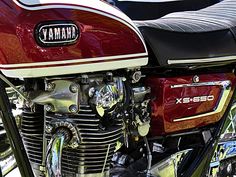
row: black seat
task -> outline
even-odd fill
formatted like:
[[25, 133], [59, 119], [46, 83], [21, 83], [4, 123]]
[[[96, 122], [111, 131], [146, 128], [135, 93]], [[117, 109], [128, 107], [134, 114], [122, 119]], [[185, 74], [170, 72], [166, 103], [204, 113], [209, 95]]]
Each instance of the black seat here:
[[152, 50], [160, 66], [179, 65], [200, 65], [210, 63], [223, 63], [236, 62], [236, 0], [224, 0], [224, 1], [197, 11], [190, 11], [173, 13], [156, 20], [140, 21], [135, 22], [142, 33], [148, 45]]
[[133, 20], [147, 20], [156, 19], [170, 13], [183, 11], [190, 10], [197, 10], [214, 4], [220, 1], [218, 0], [167, 0], [151, 0], [153, 1], [147, 0], [141, 0], [143, 1], [137, 0], [108, 0], [114, 4]]

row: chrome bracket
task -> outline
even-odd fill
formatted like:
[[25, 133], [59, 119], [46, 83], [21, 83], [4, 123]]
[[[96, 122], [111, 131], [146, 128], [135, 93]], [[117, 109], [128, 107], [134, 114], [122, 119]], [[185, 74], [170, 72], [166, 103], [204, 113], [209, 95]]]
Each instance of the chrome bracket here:
[[45, 105], [46, 107], [45, 106], [46, 111], [51, 112], [67, 113], [71, 113], [76, 114], [79, 110], [79, 85], [71, 81], [67, 80], [56, 80], [54, 81], [50, 81], [50, 82], [46, 84], [46, 91], [40, 92], [36, 92], [30, 93], [30, 97], [33, 103], [36, 103], [41, 105]]

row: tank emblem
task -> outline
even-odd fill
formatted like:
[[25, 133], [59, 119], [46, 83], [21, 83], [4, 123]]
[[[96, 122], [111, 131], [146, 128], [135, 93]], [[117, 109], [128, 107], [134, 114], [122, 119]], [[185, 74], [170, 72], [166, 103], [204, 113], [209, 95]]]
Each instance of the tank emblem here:
[[74, 23], [70, 21], [50, 21], [52, 22], [47, 22], [39, 24], [36, 28], [35, 32], [35, 36], [36, 40], [39, 45], [44, 47], [57, 46], [70, 45], [76, 43], [79, 37], [80, 32], [78, 26]]

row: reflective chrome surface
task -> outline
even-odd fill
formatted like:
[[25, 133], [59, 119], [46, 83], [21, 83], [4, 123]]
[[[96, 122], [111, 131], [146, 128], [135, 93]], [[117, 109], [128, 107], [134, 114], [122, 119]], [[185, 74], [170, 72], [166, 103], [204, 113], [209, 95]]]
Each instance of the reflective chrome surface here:
[[23, 98], [24, 100], [29, 101], [29, 98], [26, 97], [24, 93], [21, 92], [21, 90], [19, 90], [19, 88], [12, 84], [6, 77], [1, 74], [0, 75], [0, 79], [4, 81], [6, 84], [10, 86], [10, 88], [11, 88]]
[[209, 171], [209, 175], [213, 177], [222, 176], [227, 176], [236, 175], [236, 171], [234, 170], [236, 167], [236, 126], [236, 103], [234, 103], [230, 111], [226, 121], [226, 125], [222, 134], [221, 135], [220, 140], [218, 144], [218, 146], [215, 152], [211, 162]]
[[172, 85], [171, 88], [176, 88], [189, 87], [193, 87], [208, 86], [220, 86], [224, 88], [225, 89], [229, 87], [231, 83], [229, 80], [225, 80], [227, 81], [221, 81], [205, 82], [200, 82], [188, 84], [182, 84], [176, 85]]
[[[5, 159], [0, 161], [0, 165], [2, 172], [3, 176], [4, 176], [14, 169], [16, 166], [16, 161], [13, 154], [12, 154], [6, 158]], [[11, 152], [11, 149], [10, 150]]]
[[192, 151], [192, 149], [188, 149], [186, 150], [180, 151], [172, 155], [155, 165], [151, 167], [151, 174], [156, 177], [177, 177], [177, 173], [178, 167], [181, 163], [184, 158], [188, 153]]
[[34, 104], [35, 103], [42, 105], [46, 105], [46, 110], [50, 112], [69, 113], [77, 113], [79, 110], [79, 85], [71, 81], [67, 80], [56, 80], [48, 83], [47, 83], [46, 87], [46, 91], [42, 92], [31, 92], [29, 96]]
[[91, 99], [91, 104], [95, 106], [98, 114], [102, 117], [104, 116], [105, 112], [106, 111], [111, 112], [108, 110], [111, 110], [115, 105], [123, 100], [124, 95], [124, 84], [122, 79], [121, 77], [119, 78], [114, 78], [114, 82], [110, 82], [106, 84], [102, 83], [93, 87], [91, 87], [89, 91], [89, 95]]
[[69, 140], [70, 139], [68, 133], [69, 132], [64, 129], [59, 129], [54, 135], [51, 139], [48, 146], [47, 150], [46, 161], [46, 176], [49, 177], [61, 177], [62, 175], [61, 171], [61, 167], [62, 151], [64, 146]]
[[[120, 118], [116, 119], [113, 125], [103, 130], [99, 127], [100, 117], [96, 115], [94, 110], [88, 105], [80, 105], [80, 110], [77, 115], [70, 116], [68, 120], [73, 123], [78, 131], [78, 134], [81, 139], [79, 146], [77, 148], [73, 148], [69, 147], [70, 143], [63, 149], [63, 153], [62, 160], [63, 161], [62, 170], [63, 174], [67, 175], [76, 176], [91, 176], [94, 174], [100, 174], [104, 171], [103, 175], [109, 173], [110, 166], [110, 162], [115, 149], [116, 143], [122, 135], [123, 127], [123, 122]], [[55, 115], [52, 113], [47, 113], [45, 117], [46, 121], [46, 125], [59, 120], [63, 121], [63, 116]], [[45, 136], [47, 139], [51, 136], [47, 132]], [[109, 152], [107, 157], [108, 147], [109, 143], [110, 145]], [[103, 167], [105, 163], [105, 168]], [[105, 162], [106, 157], [107, 161]]]
[[[11, 148], [10, 145], [9, 141], [6, 135], [6, 132], [3, 126], [1, 118], [0, 119], [0, 169], [2, 173], [3, 177], [4, 176], [14, 169], [17, 166], [16, 161]], [[0, 175], [1, 177], [1, 172]]]
[[188, 59], [184, 59], [172, 60], [168, 60], [168, 64], [193, 64], [208, 63], [217, 61], [220, 62], [235, 61], [236, 57], [236, 56], [226, 56], [222, 57], [218, 57], [206, 58], [202, 58]]
[[[50, 134], [55, 130], [60, 129], [62, 127], [66, 129], [70, 132], [70, 137], [71, 135], [70, 141], [68, 141], [66, 146], [71, 148], [74, 149], [78, 147], [81, 141], [81, 137], [79, 135], [79, 130], [77, 126], [65, 120], [66, 121], [57, 121], [50, 123], [52, 124], [47, 124], [45, 130], [46, 133]], [[50, 130], [51, 128], [51, 132]], [[46, 129], [47, 128], [49, 129]]]

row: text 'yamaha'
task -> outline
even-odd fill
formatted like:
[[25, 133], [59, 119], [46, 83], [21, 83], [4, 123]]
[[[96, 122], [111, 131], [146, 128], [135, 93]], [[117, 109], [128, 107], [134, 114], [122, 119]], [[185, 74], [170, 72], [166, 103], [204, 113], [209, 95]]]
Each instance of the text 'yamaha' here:
[[79, 29], [76, 24], [75, 24], [71, 22], [55, 22], [49, 23], [43, 23], [37, 26], [35, 36], [36, 34], [36, 39], [40, 46], [55, 46], [70, 45], [76, 43], [78, 38], [79, 38]]

